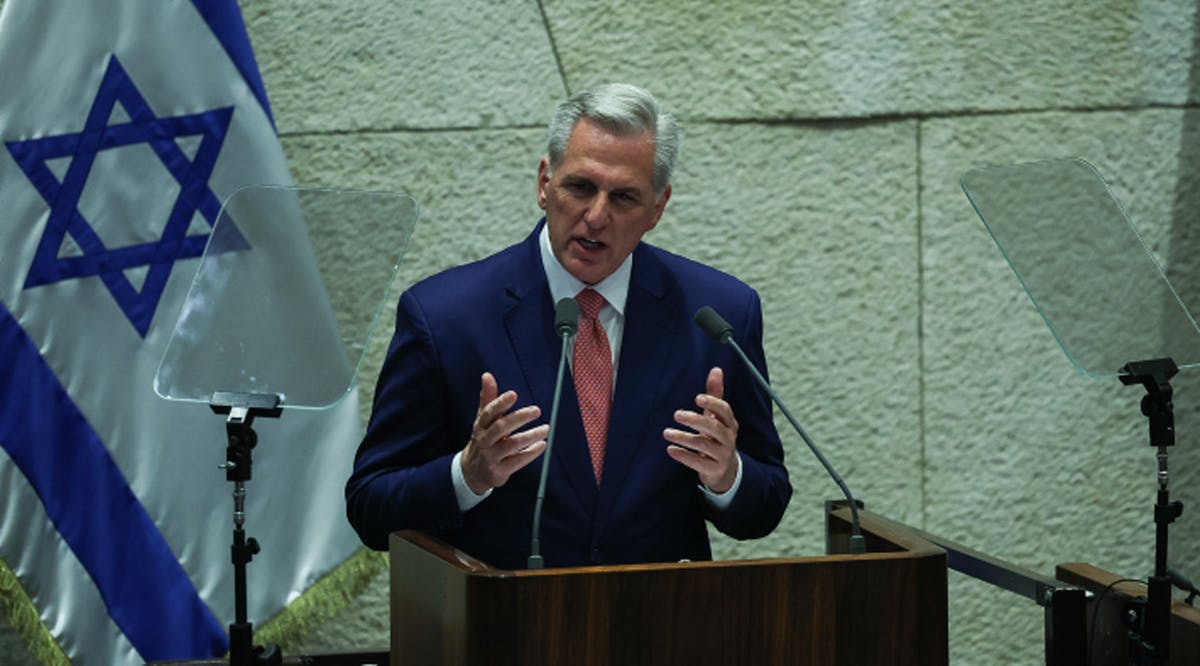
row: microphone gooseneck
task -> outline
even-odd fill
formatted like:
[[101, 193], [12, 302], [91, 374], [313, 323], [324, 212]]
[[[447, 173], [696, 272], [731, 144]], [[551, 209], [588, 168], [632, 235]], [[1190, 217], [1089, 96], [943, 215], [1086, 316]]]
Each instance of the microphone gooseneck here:
[[561, 350], [549, 421], [549, 429], [546, 448], [543, 458], [533, 517], [531, 544], [531, 551], [527, 565], [529, 569], [544, 569], [544, 562], [540, 552], [540, 526], [551, 453], [554, 440], [558, 412], [568, 353], [568, 339], [577, 332], [579, 313], [578, 303], [572, 298], [563, 298], [556, 303], [555, 310], [554, 328], [561, 341]]
[[857, 504], [845, 482], [826, 459], [762, 375], [732, 337], [733, 327], [711, 307], [703, 306], [695, 314], [694, 319], [698, 326], [716, 342], [731, 346], [758, 382], [777, 406], [840, 488], [848, 501], [852, 515], [852, 531], [849, 547], [851, 553], [865, 553], [865, 542], [861, 532]]
[[1167, 574], [1174, 586], [1188, 594], [1184, 602], [1191, 606], [1198, 595], [1200, 597], [1200, 590], [1188, 577], [1175, 568], [1167, 567]]

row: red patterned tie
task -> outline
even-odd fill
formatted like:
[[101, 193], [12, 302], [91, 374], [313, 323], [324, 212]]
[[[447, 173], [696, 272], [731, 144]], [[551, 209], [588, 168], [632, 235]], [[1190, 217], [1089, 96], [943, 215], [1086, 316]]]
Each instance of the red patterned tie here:
[[612, 384], [612, 355], [607, 336], [597, 317], [599, 310], [605, 302], [604, 297], [592, 289], [586, 289], [575, 297], [582, 313], [574, 347], [573, 366], [574, 381], [597, 486], [600, 482], [611, 406]]

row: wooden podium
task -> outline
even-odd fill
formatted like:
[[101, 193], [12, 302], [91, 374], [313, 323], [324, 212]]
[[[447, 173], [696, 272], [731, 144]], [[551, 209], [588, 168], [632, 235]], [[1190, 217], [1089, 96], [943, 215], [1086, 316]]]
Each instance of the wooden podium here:
[[932, 666], [948, 663], [946, 553], [904, 526], [863, 510], [859, 513], [868, 553], [843, 555], [848, 541], [849, 509], [839, 508], [827, 514], [828, 551], [832, 554], [819, 557], [502, 571], [417, 531], [391, 535], [391, 664], [497, 665], [710, 664], [884, 664]]

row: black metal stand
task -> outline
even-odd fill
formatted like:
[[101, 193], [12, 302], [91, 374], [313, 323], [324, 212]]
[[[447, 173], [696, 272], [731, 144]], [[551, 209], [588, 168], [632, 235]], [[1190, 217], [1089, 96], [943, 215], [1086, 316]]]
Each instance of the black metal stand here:
[[1167, 449], [1175, 444], [1172, 395], [1169, 379], [1179, 371], [1172, 358], [1129, 363], [1122, 368], [1121, 382], [1126, 385], [1141, 384], [1148, 390], [1141, 402], [1141, 411], [1149, 420], [1150, 446], [1157, 448], [1158, 479], [1157, 502], [1153, 511], [1156, 528], [1155, 573], [1148, 581], [1148, 598], [1144, 615], [1130, 633], [1131, 662], [1137, 664], [1167, 665], [1169, 659], [1171, 607], [1171, 579], [1168, 572], [1168, 526], [1182, 514], [1183, 506], [1180, 501], [1169, 501]]
[[213, 394], [209, 407], [216, 413], [228, 415], [226, 422], [227, 443], [226, 462], [220, 467], [226, 470], [226, 480], [234, 483], [234, 528], [231, 555], [235, 576], [235, 620], [230, 626], [230, 666], [282, 665], [282, 655], [276, 645], [253, 646], [253, 627], [247, 618], [247, 596], [246, 567], [261, 548], [254, 538], [247, 539], [244, 529], [245, 517], [245, 482], [250, 480], [252, 475], [252, 450], [257, 442], [257, 436], [251, 426], [255, 417], [277, 418], [282, 412], [277, 395], [218, 392]]

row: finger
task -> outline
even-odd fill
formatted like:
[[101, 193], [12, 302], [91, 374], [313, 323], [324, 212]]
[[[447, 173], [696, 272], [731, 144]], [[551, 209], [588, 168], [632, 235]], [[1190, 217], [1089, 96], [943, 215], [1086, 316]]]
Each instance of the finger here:
[[736, 439], [736, 432], [719, 421], [714, 415], [698, 413], [686, 410], [677, 410], [675, 414], [675, 421], [681, 425], [690, 428], [700, 434], [710, 438], [725, 446], [732, 446]]
[[736, 431], [737, 427], [737, 422], [730, 404], [723, 399], [707, 394], [701, 394], [696, 396], [695, 402], [698, 407], [703, 410], [705, 415], [713, 417], [722, 424]]
[[548, 437], [549, 425], [543, 424], [499, 439], [496, 444], [498, 457], [505, 457], [521, 451]]
[[492, 442], [508, 437], [521, 428], [540, 417], [541, 413], [540, 408], [534, 404], [507, 413], [493, 421], [485, 430], [485, 437]]
[[545, 440], [540, 440], [525, 448], [505, 457], [498, 464], [498, 468], [501, 474], [507, 477], [526, 466], [543, 453], [547, 444]]
[[479, 410], [482, 410], [485, 406], [496, 398], [498, 394], [498, 385], [493, 375], [489, 372], [484, 372], [481, 377], [481, 385], [479, 405]]
[[667, 446], [667, 452], [669, 457], [701, 475], [712, 475], [716, 470], [718, 466], [716, 462], [704, 456], [678, 446]]
[[713, 367], [708, 374], [706, 381], [706, 393], [716, 398], [720, 399], [724, 397], [723, 376], [723, 370], [719, 367]]
[[475, 426], [477, 430], [482, 431], [488, 429], [510, 409], [516, 404], [517, 394], [511, 390], [503, 393], [481, 406], [477, 414]]
[[665, 428], [662, 436], [669, 442], [690, 452], [707, 458], [714, 459], [720, 454], [720, 445], [709, 437], [672, 428]]

